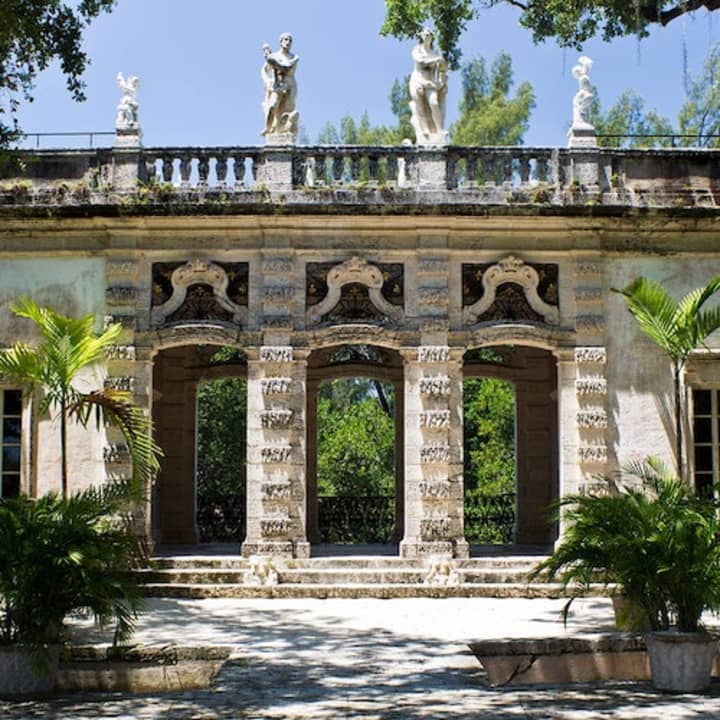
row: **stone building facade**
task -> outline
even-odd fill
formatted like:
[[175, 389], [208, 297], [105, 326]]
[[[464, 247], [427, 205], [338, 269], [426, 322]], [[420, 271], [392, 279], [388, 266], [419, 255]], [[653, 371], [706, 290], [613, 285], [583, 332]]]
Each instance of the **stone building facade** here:
[[[10, 315], [9, 304], [23, 293], [68, 314], [94, 313], [98, 321], [122, 324], [122, 341], [109, 355], [106, 383], [128, 390], [154, 420], [156, 436], [165, 453], [162, 470], [142, 512], [144, 532], [158, 544], [195, 544], [195, 393], [199, 380], [231, 375], [247, 377], [247, 534], [241, 552], [307, 557], [318, 538], [315, 419], [316, 390], [322, 380], [364, 373], [391, 383], [396, 390], [398, 552], [409, 559], [436, 552], [468, 556], [463, 526], [463, 378], [490, 375], [512, 382], [517, 396], [517, 544], [549, 546], [559, 531], [548, 519], [548, 506], [557, 498], [592, 487], [598, 474], [614, 472], [629, 460], [655, 454], [673, 462], [672, 380], [669, 366], [657, 349], [639, 334], [621, 298], [610, 292], [642, 274], [658, 279], [677, 296], [720, 274], [719, 156], [716, 151], [667, 150], [298, 147], [276, 148], [145, 148], [126, 146], [92, 151], [41, 151], [25, 154], [22, 174], [0, 183], [0, 345], [33, 338], [27, 325]], [[56, 427], [23, 389], [4, 385], [2, 414], [17, 431], [5, 433], [3, 482], [34, 495], [58, 486]], [[89, 435], [72, 433], [71, 480], [77, 487], [127, 472], [127, 450], [111, 430]], [[690, 362], [684, 393], [687, 418], [694, 418], [693, 397], [702, 397], [704, 416], [717, 419], [720, 375], [714, 342]], [[247, 360], [228, 369], [211, 366], [206, 349], [217, 345], [240, 349]], [[689, 421], [685, 459], [692, 467], [701, 443]], [[718, 428], [710, 435], [711, 474], [718, 480]], [[490, 367], [477, 358], [480, 348], [494, 348], [503, 359]]]

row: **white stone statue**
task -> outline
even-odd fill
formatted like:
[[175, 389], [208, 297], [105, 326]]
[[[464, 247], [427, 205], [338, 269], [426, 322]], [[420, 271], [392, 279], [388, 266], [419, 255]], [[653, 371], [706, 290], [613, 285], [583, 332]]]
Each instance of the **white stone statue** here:
[[295, 73], [299, 57], [291, 52], [293, 38], [290, 33], [283, 33], [280, 37], [280, 49], [273, 53], [269, 44], [263, 44], [263, 50], [265, 61], [260, 72], [265, 90], [265, 95], [262, 105], [265, 121], [265, 126], [262, 132], [268, 143], [276, 143], [295, 142], [299, 123], [299, 114], [296, 109], [297, 89]]
[[116, 130], [125, 131], [139, 131], [137, 92], [139, 80], [136, 76], [128, 76], [127, 80], [120, 71], [115, 79], [122, 92], [122, 96], [120, 102], [117, 107], [116, 124]]
[[593, 89], [590, 80], [590, 72], [593, 63], [592, 59], [586, 56], [582, 56], [578, 59], [578, 63], [572, 68], [572, 74], [579, 84], [579, 88], [573, 100], [573, 119], [572, 130], [579, 130], [594, 131], [594, 127], [590, 122], [588, 118], [592, 99], [594, 95]]
[[412, 55], [414, 65], [409, 84], [410, 97], [411, 121], [416, 133], [416, 141], [418, 145], [446, 145], [448, 140], [448, 134], [444, 127], [446, 106], [448, 65], [446, 60], [433, 49], [434, 33], [430, 28], [424, 28], [420, 34], [420, 42], [413, 48]]

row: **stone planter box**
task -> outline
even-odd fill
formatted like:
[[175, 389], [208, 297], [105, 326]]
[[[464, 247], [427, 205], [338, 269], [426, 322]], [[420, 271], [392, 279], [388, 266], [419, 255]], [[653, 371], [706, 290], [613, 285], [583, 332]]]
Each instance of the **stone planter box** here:
[[65, 649], [57, 675], [57, 689], [64, 691], [99, 691], [158, 692], [206, 689], [230, 656], [232, 649], [226, 646], [143, 647], [115, 648], [108, 646], [72, 646]]
[[[542, 639], [482, 641], [468, 644], [470, 648], [486, 671], [489, 684], [494, 687], [508, 685], [545, 685], [580, 682], [591, 682], [611, 680], [649, 680], [651, 676], [645, 639], [641, 636], [617, 633], [592, 639], [576, 638], [552, 638]], [[715, 649], [713, 665], [713, 677], [720, 677], [720, 658]]]
[[25, 646], [9, 645], [11, 646], [0, 646], [0, 697], [46, 694], [51, 692], [55, 689], [56, 675], [60, 653], [60, 646], [50, 648], [49, 671], [41, 674], [34, 673], [31, 654]]

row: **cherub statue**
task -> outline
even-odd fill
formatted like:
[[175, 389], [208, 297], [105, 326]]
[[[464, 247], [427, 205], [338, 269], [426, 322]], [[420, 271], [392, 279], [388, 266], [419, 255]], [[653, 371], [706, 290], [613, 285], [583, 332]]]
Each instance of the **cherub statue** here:
[[265, 60], [261, 70], [261, 76], [265, 90], [262, 106], [266, 125], [261, 133], [266, 136], [281, 134], [290, 134], [294, 137], [297, 133], [299, 121], [299, 114], [296, 109], [297, 89], [295, 73], [299, 57], [291, 52], [293, 38], [290, 33], [283, 33], [280, 37], [280, 49], [273, 53], [268, 43], [264, 44], [262, 48]]
[[120, 102], [117, 107], [116, 124], [116, 130], [139, 130], [138, 112], [137, 91], [139, 80], [136, 76], [128, 76], [127, 80], [120, 71], [116, 79], [118, 85], [123, 93]]

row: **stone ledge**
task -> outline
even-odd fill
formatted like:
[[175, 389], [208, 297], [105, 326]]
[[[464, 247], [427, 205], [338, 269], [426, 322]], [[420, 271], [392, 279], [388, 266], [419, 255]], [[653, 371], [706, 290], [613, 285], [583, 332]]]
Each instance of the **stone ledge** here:
[[165, 646], [161, 647], [141, 646], [115, 648], [104, 645], [100, 646], [70, 646], [65, 648], [56, 678], [56, 689], [64, 691], [87, 691], [164, 692], [207, 688], [230, 656], [233, 649], [229, 646]]
[[[487, 673], [488, 681], [492, 687], [511, 685], [549, 685], [566, 683], [626, 680], [649, 680], [650, 672], [644, 637], [638, 635], [618, 633], [590, 638], [560, 638], [489, 640], [469, 643], [469, 647]], [[720, 677], [720, 655], [714, 660], [713, 677]]]

